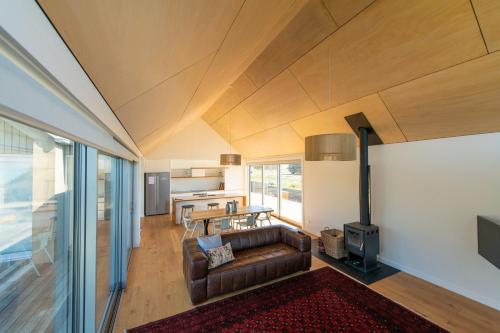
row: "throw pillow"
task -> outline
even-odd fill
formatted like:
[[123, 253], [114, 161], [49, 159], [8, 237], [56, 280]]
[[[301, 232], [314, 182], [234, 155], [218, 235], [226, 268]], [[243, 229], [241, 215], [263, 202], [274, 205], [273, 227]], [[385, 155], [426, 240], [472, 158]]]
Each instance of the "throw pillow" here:
[[220, 247], [222, 246], [222, 242], [221, 237], [218, 233], [217, 235], [198, 237], [197, 236], [197, 240], [199, 245], [203, 250], [205, 252], [209, 249]]
[[208, 259], [208, 270], [219, 266], [223, 264], [235, 260], [233, 253], [232, 248], [230, 243], [228, 243], [223, 246], [207, 250], [206, 252]]

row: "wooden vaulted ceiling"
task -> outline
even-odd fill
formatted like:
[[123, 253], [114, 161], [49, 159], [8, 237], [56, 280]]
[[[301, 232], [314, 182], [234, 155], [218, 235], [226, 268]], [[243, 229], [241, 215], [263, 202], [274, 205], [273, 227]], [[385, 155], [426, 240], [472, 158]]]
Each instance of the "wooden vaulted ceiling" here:
[[39, 4], [103, 96], [141, 150], [147, 152], [194, 119], [199, 117], [249, 65], [305, 4], [305, 0], [151, 0], [146, 1], [124, 0], [87, 0], [83, 1], [59, 0], [38, 0]]
[[143, 152], [148, 151], [200, 116], [245, 156], [250, 158], [301, 153], [304, 148], [304, 138], [309, 135], [333, 132], [351, 132], [343, 117], [363, 111], [384, 142], [392, 143], [500, 131], [500, 0], [415, 0], [405, 1], [383, 0], [217, 0], [99, 1], [39, 0], [42, 6], [96, 85]]

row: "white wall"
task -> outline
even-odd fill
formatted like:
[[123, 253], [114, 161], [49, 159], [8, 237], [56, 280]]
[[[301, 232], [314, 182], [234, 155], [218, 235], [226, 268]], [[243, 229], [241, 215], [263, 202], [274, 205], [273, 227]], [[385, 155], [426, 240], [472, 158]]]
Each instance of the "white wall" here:
[[[489, 134], [370, 147], [370, 163], [372, 167], [372, 202], [373, 220], [381, 229], [381, 260], [402, 270], [500, 310], [500, 271], [477, 254], [477, 236], [476, 215], [483, 215], [500, 218], [500, 133]], [[305, 204], [307, 229], [317, 233], [325, 226], [332, 225], [340, 229], [343, 223], [358, 219], [358, 185], [357, 164], [307, 162], [305, 166]]]
[[144, 172], [170, 172], [171, 167], [170, 166], [170, 162], [172, 162], [168, 159], [164, 159], [152, 160], [145, 159], [144, 162]]
[[162, 144], [161, 144], [153, 150], [145, 154], [145, 158], [149, 160], [167, 159], [188, 160], [218, 160], [220, 153], [229, 152], [229, 144], [204, 121], [202, 119], [198, 119], [187, 127], [177, 133]]
[[326, 162], [310, 162], [304, 161], [304, 168], [303, 182], [304, 192], [303, 201], [304, 217], [304, 228], [313, 233], [319, 235], [321, 230], [327, 227], [334, 228], [342, 230], [343, 224], [359, 220], [359, 195], [358, 182], [359, 176], [358, 161]]
[[477, 215], [500, 217], [500, 133], [489, 134], [375, 147], [371, 148], [374, 222], [382, 227], [382, 259], [406, 271], [457, 292], [500, 309], [500, 271], [477, 254]]

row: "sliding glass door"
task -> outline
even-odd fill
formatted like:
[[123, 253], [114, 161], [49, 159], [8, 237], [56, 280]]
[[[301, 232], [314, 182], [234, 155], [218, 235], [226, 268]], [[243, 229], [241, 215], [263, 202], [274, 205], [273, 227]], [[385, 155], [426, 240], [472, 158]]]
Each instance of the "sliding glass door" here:
[[134, 212], [134, 197], [133, 193], [134, 177], [134, 163], [127, 161], [123, 161], [123, 169], [122, 176], [123, 182], [122, 199], [122, 203], [121, 233], [123, 242], [121, 248], [122, 256], [124, 259], [123, 265], [121, 267], [121, 280], [123, 287], [126, 282], [126, 274], [131, 253], [132, 248], [133, 224], [132, 224]]
[[279, 164], [280, 174], [280, 216], [290, 220], [302, 223], [302, 181], [301, 162], [297, 162], [293, 163]]
[[69, 140], [32, 128], [4, 118], [0, 118], [0, 332], [71, 332], [72, 326], [73, 281], [72, 277], [74, 256], [73, 239], [74, 235], [73, 220], [73, 143]]
[[273, 214], [281, 218], [302, 224], [302, 170], [300, 161], [290, 161], [290, 162], [254, 164], [249, 164], [249, 197], [251, 205], [261, 205], [272, 208], [274, 210]]
[[262, 174], [263, 166], [261, 165], [249, 165], [249, 204], [262, 204], [263, 180]]
[[271, 165], [263, 165], [263, 205], [272, 209], [277, 212], [279, 211], [278, 192], [278, 165], [269, 164]]
[[117, 286], [117, 252], [117, 219], [118, 215], [117, 206], [117, 193], [116, 189], [118, 185], [117, 172], [117, 160], [110, 156], [99, 153], [97, 167], [97, 211], [96, 234], [96, 321], [96, 330], [99, 328], [109, 302]]
[[118, 291], [125, 286], [128, 260], [132, 244], [133, 199], [134, 179], [134, 163], [99, 153], [95, 149], [43, 131], [0, 117], [0, 332], [55, 332], [104, 331], [109, 328], [111, 310], [116, 306]]
[[[109, 331], [113, 310], [126, 278], [126, 270], [131, 244], [133, 213], [132, 207], [134, 174], [123, 175], [133, 164], [119, 157], [99, 153], [96, 148], [60, 136], [47, 130], [53, 129], [61, 135], [71, 133], [73, 139], [83, 136], [102, 147], [118, 152], [124, 151], [108, 132], [106, 125], [87, 116], [88, 110], [37, 64], [6, 34], [0, 31], [0, 80], [2, 84], [0, 93], [0, 332], [84, 332]], [[31, 127], [13, 119], [24, 119]]]

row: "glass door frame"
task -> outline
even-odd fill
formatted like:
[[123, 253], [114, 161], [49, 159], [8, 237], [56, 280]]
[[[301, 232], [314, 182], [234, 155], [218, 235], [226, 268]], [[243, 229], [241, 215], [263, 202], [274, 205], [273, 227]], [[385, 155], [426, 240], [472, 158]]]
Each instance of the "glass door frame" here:
[[[126, 286], [127, 273], [129, 261], [133, 244], [127, 241], [133, 237], [128, 234], [132, 232], [133, 220], [135, 209], [133, 200], [134, 196], [134, 186], [129, 186], [131, 180], [133, 185], [137, 180], [133, 171], [135, 163], [107, 153], [102, 153], [113, 158], [112, 163], [112, 192], [111, 196], [113, 201], [114, 208], [111, 212], [111, 217], [112, 239], [109, 245], [114, 245], [110, 252], [111, 256], [114, 256], [116, 260], [113, 271], [110, 271], [110, 278], [113, 273], [113, 289], [107, 303], [98, 331], [101, 332], [107, 332], [111, 330], [116, 316], [122, 291]], [[93, 214], [97, 217], [97, 206]]]
[[[114, 243], [114, 249], [110, 249], [110, 255], [114, 255], [116, 260], [114, 272], [109, 273], [115, 275], [114, 281], [115, 287], [106, 304], [105, 311], [100, 324], [96, 330], [96, 286], [97, 258], [96, 254], [97, 236], [97, 196], [98, 150], [94, 148], [75, 142], [74, 154], [75, 158], [74, 200], [75, 200], [74, 211], [75, 225], [74, 242], [75, 254], [73, 276], [73, 332], [80, 332], [89, 333], [109, 331], [112, 327], [114, 317], [118, 308], [121, 291], [125, 288], [127, 265], [129, 258], [125, 236], [125, 229], [130, 227], [122, 217], [126, 215], [131, 216], [130, 209], [134, 212], [135, 207], [128, 207], [131, 203], [123, 201], [127, 196], [122, 190], [127, 184], [128, 179], [123, 167], [126, 161], [116, 156], [105, 154], [113, 157], [112, 168], [112, 178], [115, 183], [112, 197], [114, 208], [111, 213], [111, 223], [116, 226], [113, 231]], [[132, 182], [136, 181], [134, 174], [129, 174], [134, 178]]]
[[[294, 158], [279, 160], [251, 161], [246, 163], [246, 168], [248, 192], [249, 205], [256, 204], [251, 202], [251, 175], [250, 168], [253, 167], [258, 166], [262, 167], [261, 184], [261, 201], [258, 205], [264, 205], [264, 165], [277, 165], [277, 170], [278, 202], [278, 210], [271, 213], [271, 215], [295, 226], [300, 227], [304, 227], [304, 174], [303, 170], [304, 164], [303, 158]], [[301, 183], [302, 203], [301, 201], [302, 209], [302, 222], [292, 220], [281, 215], [281, 172], [280, 172], [282, 164], [292, 164], [297, 162], [301, 167], [301, 175], [302, 179]]]
[[74, 211], [75, 217], [75, 250], [73, 295], [75, 300], [73, 310], [73, 332], [95, 332], [95, 320], [96, 276], [96, 262], [95, 247], [96, 243], [97, 203], [97, 188], [95, 182], [97, 178], [97, 150], [75, 142], [75, 207]]
[[[273, 215], [280, 217], [281, 215], [281, 209], [280, 190], [281, 186], [280, 173], [280, 168], [279, 163], [267, 163], [262, 165], [262, 206], [266, 206], [265, 201], [265, 193], [266, 187], [264, 187], [265, 183], [264, 178], [265, 171], [264, 173], [265, 167], [267, 165], [275, 165], [276, 167], [276, 174], [272, 176], [276, 178], [276, 182], [277, 194], [276, 198], [277, 202], [276, 207], [277, 205], [277, 214], [270, 213]], [[273, 208], [272, 206], [268, 205], [267, 204], [268, 207]]]

